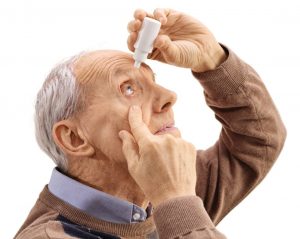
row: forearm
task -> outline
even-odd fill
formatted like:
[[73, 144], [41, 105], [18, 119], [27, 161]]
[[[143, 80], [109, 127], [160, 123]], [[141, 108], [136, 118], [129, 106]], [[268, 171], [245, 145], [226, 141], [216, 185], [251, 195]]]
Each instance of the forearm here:
[[[222, 123], [222, 131], [218, 142], [213, 147], [206, 151], [198, 152], [198, 161], [197, 170], [198, 172], [197, 193], [204, 201], [207, 209], [214, 222], [218, 222], [221, 218], [244, 198], [263, 178], [267, 173], [277, 158], [282, 148], [286, 135], [285, 128], [270, 96], [259, 76], [251, 67], [239, 59], [233, 52], [229, 52], [228, 59], [215, 70], [198, 74], [194, 74], [199, 80], [204, 89], [206, 101], [208, 105], [215, 113], [216, 119]], [[208, 185], [204, 185], [206, 180], [210, 180]]]
[[[242, 61], [231, 51], [227, 59], [216, 71], [207, 72], [197, 75], [200, 82], [204, 88], [206, 101], [208, 105], [215, 113], [216, 118], [222, 125], [221, 138], [231, 153], [246, 161], [250, 164], [254, 162], [261, 161], [267, 168], [274, 162], [281, 150], [286, 136], [285, 128], [278, 112], [265, 86], [255, 71], [248, 65]], [[245, 159], [246, 155], [251, 158]]]
[[207, 238], [216, 239], [223, 239], [226, 237], [220, 233], [215, 227], [204, 208], [202, 201], [199, 197], [193, 196], [189, 196], [185, 197], [180, 197], [169, 200], [161, 204], [155, 208], [154, 213], [154, 219], [159, 237], [160, 239], [167, 238], [186, 238], [209, 239]]

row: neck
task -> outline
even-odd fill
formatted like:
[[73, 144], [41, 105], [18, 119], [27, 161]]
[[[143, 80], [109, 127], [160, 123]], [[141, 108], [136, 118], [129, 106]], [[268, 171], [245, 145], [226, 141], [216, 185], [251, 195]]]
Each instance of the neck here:
[[69, 160], [69, 165], [68, 169], [67, 174], [76, 180], [82, 183], [99, 190], [119, 198], [133, 203], [145, 209], [148, 206], [149, 202], [146, 198], [143, 192], [130, 175], [126, 163], [114, 162], [108, 159], [96, 159], [87, 158], [81, 159]]

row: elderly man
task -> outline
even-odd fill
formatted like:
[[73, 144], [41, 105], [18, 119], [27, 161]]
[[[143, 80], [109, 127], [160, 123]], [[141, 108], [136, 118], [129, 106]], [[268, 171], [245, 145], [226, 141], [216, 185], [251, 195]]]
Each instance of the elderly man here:
[[223, 126], [219, 140], [209, 149], [196, 151], [192, 145], [180, 138], [180, 132], [174, 125], [172, 107], [176, 101], [176, 94], [156, 84], [152, 70], [143, 63], [140, 69], [134, 68], [132, 55], [118, 51], [106, 50], [83, 53], [56, 66], [49, 75], [38, 95], [36, 106], [36, 132], [39, 145], [57, 164], [49, 183], [43, 190], [27, 219], [15, 237], [19, 239], [50, 238], [225, 238], [222, 234], [216, 230], [215, 225], [246, 196], [266, 175], [282, 149], [286, 134], [284, 126], [276, 109], [264, 85], [255, 71], [236, 56], [232, 51], [218, 43], [208, 29], [195, 19], [182, 13], [168, 9], [156, 9], [152, 15], [142, 10], [135, 11], [135, 19], [128, 24], [129, 33], [128, 46], [131, 51], [144, 16], [152, 17], [162, 22], [162, 28], [154, 44], [154, 50], [150, 56], [151, 59], [181, 67], [190, 68], [194, 76], [203, 86], [207, 103]]

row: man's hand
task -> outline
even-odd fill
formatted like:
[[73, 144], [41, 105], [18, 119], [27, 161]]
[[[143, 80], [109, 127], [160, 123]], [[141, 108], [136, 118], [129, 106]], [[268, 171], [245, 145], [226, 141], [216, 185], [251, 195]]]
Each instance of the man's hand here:
[[134, 44], [136, 41], [143, 19], [147, 16], [159, 20], [162, 24], [160, 32], [154, 43], [154, 50], [149, 56], [149, 58], [180, 67], [190, 68], [195, 72], [202, 72], [215, 69], [218, 66], [226, 59], [226, 55], [222, 47], [218, 43], [210, 31], [200, 22], [194, 18], [185, 14], [169, 9], [156, 9], [153, 14], [148, 13], [142, 10], [136, 10], [134, 14], [135, 20], [128, 23], [128, 30], [130, 34], [127, 41], [128, 47], [131, 51], [134, 51]]
[[119, 133], [123, 143], [123, 152], [127, 160], [129, 172], [154, 206], [156, 206], [166, 200], [176, 197], [182, 196], [195, 195], [196, 175], [196, 151], [193, 145], [181, 139], [168, 134], [162, 135], [153, 135], [145, 124], [142, 119], [142, 110], [137, 106], [132, 106], [129, 111], [129, 121], [132, 134], [124, 130]]

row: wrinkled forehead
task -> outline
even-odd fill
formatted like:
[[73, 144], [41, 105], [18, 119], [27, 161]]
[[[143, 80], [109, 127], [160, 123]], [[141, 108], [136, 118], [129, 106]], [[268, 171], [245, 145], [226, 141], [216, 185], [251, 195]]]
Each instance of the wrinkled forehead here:
[[74, 72], [77, 80], [80, 84], [87, 85], [93, 85], [99, 83], [98, 82], [111, 84], [112, 79], [121, 75], [136, 75], [141, 74], [153, 78], [153, 73], [150, 67], [145, 64], [142, 65], [140, 69], [137, 69], [133, 66], [134, 62], [133, 58], [131, 54], [120, 51], [110, 50], [104, 50], [100, 51], [96, 51], [87, 53], [79, 57], [74, 66]]

